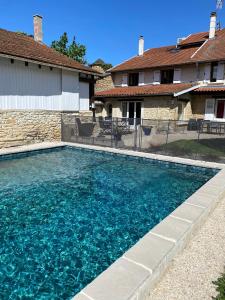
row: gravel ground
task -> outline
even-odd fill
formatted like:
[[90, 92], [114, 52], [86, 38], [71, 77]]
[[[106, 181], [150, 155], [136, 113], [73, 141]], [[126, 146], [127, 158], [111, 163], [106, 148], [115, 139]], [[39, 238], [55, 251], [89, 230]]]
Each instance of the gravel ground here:
[[212, 296], [216, 296], [215, 286], [211, 282], [216, 280], [224, 270], [225, 264], [225, 197], [211, 214], [205, 223], [191, 240], [183, 252], [178, 255], [173, 261], [171, 266], [156, 287], [149, 298], [149, 300], [212, 300]]

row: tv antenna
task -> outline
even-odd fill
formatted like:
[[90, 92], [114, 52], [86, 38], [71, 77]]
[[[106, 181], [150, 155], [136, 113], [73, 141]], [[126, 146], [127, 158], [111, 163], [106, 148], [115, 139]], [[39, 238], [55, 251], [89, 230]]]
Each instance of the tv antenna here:
[[[219, 17], [219, 12], [223, 7], [223, 0], [216, 0], [216, 6], [217, 16]], [[218, 18], [217, 27], [218, 30], [222, 29], [221, 28], [221, 23], [219, 18]]]

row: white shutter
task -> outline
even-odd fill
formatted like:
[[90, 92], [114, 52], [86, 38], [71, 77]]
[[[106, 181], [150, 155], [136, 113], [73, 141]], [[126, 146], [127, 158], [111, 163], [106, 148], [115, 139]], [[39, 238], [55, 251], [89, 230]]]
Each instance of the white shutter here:
[[128, 75], [127, 74], [123, 74], [122, 79], [122, 86], [128, 86]]
[[206, 64], [204, 70], [204, 81], [210, 81], [210, 76], [211, 68], [211, 64]]
[[220, 63], [218, 64], [217, 77], [217, 82], [223, 82], [224, 78], [224, 63]]
[[139, 72], [139, 86], [144, 85], [145, 84], [144, 80], [145, 74], [144, 72]]
[[211, 98], [207, 98], [209, 99], [206, 99], [205, 106], [205, 120], [213, 120], [215, 116], [215, 99]]
[[160, 70], [156, 70], [155, 72], [154, 70], [154, 79], [152, 80], [154, 80], [153, 84], [160, 84], [161, 79], [160, 76], [161, 78], [160, 74], [161, 76]]
[[181, 81], [181, 69], [174, 69], [174, 76], [173, 83], [180, 83]]

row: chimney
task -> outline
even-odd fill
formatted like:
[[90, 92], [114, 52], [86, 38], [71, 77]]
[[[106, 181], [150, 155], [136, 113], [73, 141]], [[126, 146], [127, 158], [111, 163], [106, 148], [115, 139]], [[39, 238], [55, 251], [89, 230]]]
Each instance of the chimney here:
[[33, 17], [34, 29], [34, 40], [40, 43], [44, 42], [43, 41], [43, 37], [42, 24], [42, 16], [38, 15], [34, 15]]
[[216, 30], [217, 15], [216, 12], [212, 12], [210, 18], [210, 26], [209, 35], [209, 39], [211, 39], [215, 38]]
[[141, 56], [144, 54], [144, 38], [145, 37], [141, 36], [139, 38], [139, 44], [138, 55]]

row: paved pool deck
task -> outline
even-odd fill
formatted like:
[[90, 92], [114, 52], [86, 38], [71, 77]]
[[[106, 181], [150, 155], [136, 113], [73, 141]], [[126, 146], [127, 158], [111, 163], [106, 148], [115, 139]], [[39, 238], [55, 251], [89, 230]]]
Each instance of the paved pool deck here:
[[168, 162], [187, 164], [201, 167], [218, 168], [222, 170], [160, 223], [156, 226], [135, 245], [83, 290], [72, 299], [77, 300], [161, 300], [210, 299], [215, 293], [215, 289], [211, 282], [217, 279], [225, 264], [225, 169], [225, 165], [221, 164], [184, 159], [131, 151], [84, 145], [64, 143], [44, 143], [0, 150], [0, 155], [29, 151], [68, 145], [75, 147], [87, 148], [99, 151], [106, 151], [120, 154], [136, 156], [162, 160]]
[[224, 270], [225, 264], [225, 198], [223, 198], [215, 209], [211, 214], [206, 221], [189, 242], [184, 250], [174, 258], [171, 265], [154, 290], [148, 300], [212, 300], [212, 297], [217, 295], [215, 287], [211, 282], [216, 280]]

